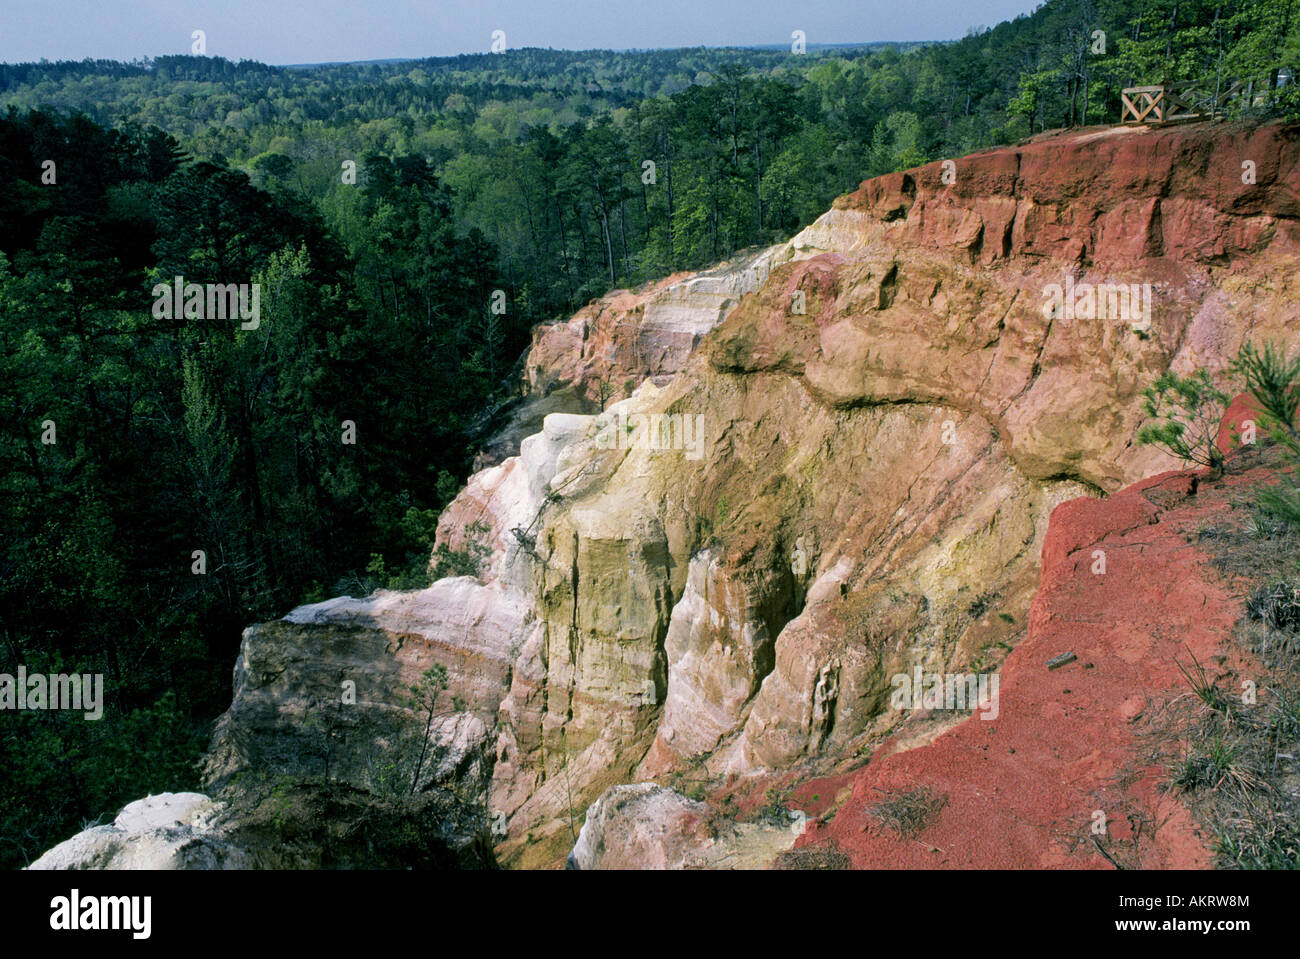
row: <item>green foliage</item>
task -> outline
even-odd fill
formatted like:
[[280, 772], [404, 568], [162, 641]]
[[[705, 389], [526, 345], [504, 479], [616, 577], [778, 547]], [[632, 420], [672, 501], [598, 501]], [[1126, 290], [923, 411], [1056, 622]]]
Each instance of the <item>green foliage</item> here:
[[1212, 740], [1202, 752], [1189, 753], [1176, 770], [1172, 782], [1179, 788], [1185, 790], [1195, 790], [1208, 787], [1215, 788], [1234, 773], [1234, 762], [1236, 758], [1236, 748], [1221, 740]]
[[481, 574], [483, 564], [493, 551], [490, 543], [484, 542], [483, 538], [491, 530], [486, 523], [476, 521], [466, 526], [463, 549], [455, 550], [445, 544], [439, 544], [433, 555], [431, 579], [435, 581], [443, 578], [459, 576], [477, 576]]
[[1216, 832], [1216, 851], [1227, 859], [1236, 869], [1292, 870], [1300, 868], [1300, 829], [1296, 828], [1294, 821], [1283, 820], [1269, 824], [1273, 829], [1267, 832], [1237, 832], [1226, 829]]
[[440, 663], [436, 663], [423, 673], [420, 679], [411, 689], [411, 705], [413, 709], [425, 711], [427, 717], [424, 733], [421, 742], [420, 753], [413, 772], [410, 788], [412, 794], [416, 793], [427, 752], [429, 732], [431, 727], [437, 700], [440, 693], [447, 688], [449, 679], [446, 667]]
[[794, 786], [779, 788], [774, 786], [768, 788], [765, 794], [766, 804], [760, 808], [757, 814], [759, 821], [774, 825], [787, 826], [791, 821], [791, 811], [788, 804], [792, 801]]
[[[245, 624], [278, 616], [302, 598], [324, 599], [321, 585], [369, 564], [368, 588], [426, 586], [433, 529], [449, 483], [438, 477], [464, 475], [471, 452], [466, 424], [503, 395], [467, 354], [490, 290], [500, 285], [494, 248], [482, 237], [457, 235], [446, 193], [423, 159], [375, 162], [345, 225], [358, 253], [354, 257], [303, 197], [283, 191], [284, 162], [257, 165], [269, 194], [223, 162], [190, 161], [165, 134], [129, 123], [108, 131], [80, 116], [12, 112], [0, 119], [0, 165], [13, 172], [12, 188], [0, 204], [0, 465], [0, 594], [0, 673], [56, 659], [75, 671], [103, 673], [109, 702], [101, 723], [53, 723], [49, 731], [22, 718], [42, 762], [57, 754], [63, 785], [33, 773], [5, 792], [0, 807], [0, 847], [0, 865], [14, 865], [128, 801], [182, 778], [152, 750], [139, 778], [121, 757], [117, 775], [131, 790], [100, 788], [96, 764], [146, 742], [125, 719], [174, 695], [152, 731], [172, 731], [177, 755], [187, 755], [193, 734], [228, 705], [228, 671]], [[260, 324], [243, 329], [238, 317], [155, 317], [153, 288], [180, 276], [193, 283], [259, 284]], [[505, 355], [522, 347], [527, 332], [517, 316], [498, 330], [490, 346]], [[58, 184], [42, 186], [40, 161], [58, 143]], [[339, 442], [344, 419], [360, 425], [355, 446]], [[52, 420], [56, 442], [41, 440]]]
[[1209, 709], [1223, 713], [1228, 712], [1231, 704], [1207, 673], [1204, 667], [1190, 650], [1191, 666], [1176, 661], [1176, 665], [1192, 693]]
[[869, 173], [876, 174], [906, 169], [924, 164], [927, 158], [921, 144], [922, 131], [920, 117], [911, 111], [892, 111], [873, 131]]
[[1033, 72], [1022, 74], [1019, 81], [1016, 95], [1008, 103], [1008, 113], [1014, 120], [1024, 122], [1024, 134], [1031, 134], [1043, 128], [1042, 107], [1053, 84], [1059, 80], [1059, 72], [1052, 70], [1038, 70]]
[[[1294, 528], [1300, 528], [1300, 478], [1293, 472], [1280, 476], [1276, 485], [1260, 487], [1255, 493], [1260, 507], [1269, 517], [1286, 523]], [[1293, 468], [1300, 463], [1300, 451], [1293, 448], [1288, 451], [1289, 461]]]
[[1297, 410], [1300, 406], [1300, 354], [1288, 361], [1281, 345], [1266, 342], [1261, 349], [1250, 343], [1245, 343], [1233, 367], [1243, 378], [1249, 391], [1263, 412], [1265, 423], [1274, 441], [1279, 445], [1287, 470], [1279, 474], [1277, 483], [1259, 487], [1255, 493], [1258, 506], [1268, 518], [1300, 528], [1300, 431], [1296, 426]]
[[462, 482], [446, 470], [441, 470], [438, 475], [436, 485], [436, 490], [439, 506], [445, 508], [458, 494], [462, 486]]
[[409, 686], [403, 698], [405, 706], [418, 715], [425, 714], [422, 728], [401, 724], [386, 745], [367, 756], [367, 787], [375, 796], [394, 801], [421, 791], [421, 779], [428, 756], [430, 732], [437, 710], [438, 699], [449, 684], [449, 675], [445, 666], [435, 663], [413, 684]]
[[427, 711], [432, 711], [438, 695], [441, 691], [446, 689], [448, 682], [448, 674], [445, 666], [440, 663], [436, 663], [421, 675], [420, 679], [410, 689], [413, 700], [413, 707]]
[[[292, 69], [195, 57], [159, 57], [150, 64], [76, 63], [0, 65], [0, 105], [81, 109], [101, 123], [158, 124], [197, 157], [227, 156], [227, 179], [247, 170], [262, 189], [313, 202], [361, 266], [356, 280], [401, 323], [413, 312], [436, 326], [457, 315], [458, 335], [440, 349], [462, 357], [478, 386], [507, 374], [531, 324], [570, 313], [613, 286], [632, 286], [675, 270], [705, 266], [740, 250], [789, 236], [870, 175], [961, 155], [1053, 127], [1117, 121], [1124, 85], [1198, 79], [1224, 90], [1233, 79], [1251, 84], [1253, 98], [1239, 107], [1262, 117], [1297, 109], [1300, 84], [1277, 88], [1280, 68], [1300, 72], [1300, 19], [1291, 0], [1052, 0], [1028, 14], [946, 44], [881, 44], [813, 50], [797, 57], [781, 50], [693, 49], [632, 52], [517, 49], [498, 55]], [[507, 315], [443, 313], [436, 265], [444, 248], [424, 242], [438, 217], [411, 225], [410, 179], [385, 167], [423, 162], [441, 185], [452, 233], [487, 238], [510, 297]], [[362, 183], [342, 183], [340, 160], [357, 160]], [[655, 163], [655, 182], [643, 182], [644, 162]], [[151, 160], [165, 163], [167, 147], [154, 144]]]
[[[0, 864], [10, 868], [26, 865], [55, 843], [90, 824], [110, 820], [123, 805], [150, 793], [197, 790], [200, 782], [196, 765], [208, 738], [208, 725], [190, 720], [175, 693], [169, 691], [150, 704], [127, 709], [113, 708], [118, 692], [105, 683], [105, 718], [87, 722], [81, 713], [35, 712], [6, 713], [0, 728], [0, 761], [6, 773], [0, 780]], [[28, 662], [29, 671], [74, 671], [66, 664]]]
[[1294, 434], [1297, 409], [1300, 405], [1300, 353], [1288, 361], [1281, 345], [1266, 341], [1261, 349], [1248, 341], [1242, 348], [1233, 365], [1234, 371], [1242, 377], [1246, 387], [1266, 414], [1270, 427]]
[[1153, 421], [1139, 429], [1137, 437], [1140, 443], [1158, 446], [1186, 463], [1207, 467], [1214, 473], [1222, 472], [1224, 457], [1217, 444], [1218, 431], [1231, 396], [1215, 387], [1207, 371], [1198, 370], [1184, 378], [1171, 371], [1164, 372], [1145, 392], [1145, 412]]

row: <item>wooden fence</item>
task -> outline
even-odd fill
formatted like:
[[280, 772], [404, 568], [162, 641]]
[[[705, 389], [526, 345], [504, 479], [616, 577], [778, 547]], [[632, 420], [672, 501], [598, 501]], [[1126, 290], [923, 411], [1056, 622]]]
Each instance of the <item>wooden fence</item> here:
[[1206, 119], [1222, 115], [1231, 104], [1250, 110], [1255, 104], [1254, 83], [1236, 80], [1224, 87], [1217, 87], [1213, 81], [1194, 81], [1125, 88], [1122, 92], [1122, 124], [1161, 124]]

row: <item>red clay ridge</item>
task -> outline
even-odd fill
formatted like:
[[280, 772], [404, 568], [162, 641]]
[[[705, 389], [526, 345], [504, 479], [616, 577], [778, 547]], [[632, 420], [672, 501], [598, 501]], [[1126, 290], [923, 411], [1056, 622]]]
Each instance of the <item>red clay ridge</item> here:
[[[835, 202], [836, 209], [858, 210], [898, 227], [900, 245], [965, 251], [986, 264], [1017, 255], [1047, 257], [1068, 262], [1131, 264], [1136, 260], [1166, 257], [1176, 261], [1210, 263], [1239, 260], [1276, 245], [1293, 250], [1300, 245], [1300, 167], [1296, 161], [1300, 124], [1245, 125], [1216, 123], [1184, 128], [1097, 127], [1047, 135], [1014, 147], [999, 148], [874, 178]], [[1255, 182], [1242, 182], [1242, 160], [1262, 157]]]
[[[1140, 742], [1141, 727], [1159, 706], [1189, 691], [1176, 663], [1190, 664], [1189, 650], [1204, 664], [1221, 651], [1241, 613], [1241, 601], [1226, 591], [1204, 554], [1184, 535], [1205, 518], [1221, 518], [1231, 495], [1268, 477], [1268, 469], [1257, 468], [1213, 483], [1187, 472], [1168, 472], [1132, 485], [1105, 500], [1084, 498], [1063, 503], [1053, 511], [1043, 550], [1043, 569], [1025, 640], [1009, 655], [1001, 671], [998, 718], [982, 720], [978, 712], [926, 746], [891, 754], [888, 741], [853, 781], [852, 796], [829, 823], [813, 823], [798, 847], [837, 846], [859, 868], [1113, 868], [1092, 837], [1096, 810], [1106, 814], [1108, 841], [1121, 843], [1143, 868], [1209, 868], [1213, 858], [1205, 836], [1176, 796], [1162, 787], [1169, 777]], [[891, 795], [922, 788], [944, 797], [947, 803], [913, 839], [898, 835], [868, 811]], [[812, 781], [801, 792], [833, 793], [840, 782]], [[1046, 662], [1069, 651], [1078, 659], [1051, 671]]]

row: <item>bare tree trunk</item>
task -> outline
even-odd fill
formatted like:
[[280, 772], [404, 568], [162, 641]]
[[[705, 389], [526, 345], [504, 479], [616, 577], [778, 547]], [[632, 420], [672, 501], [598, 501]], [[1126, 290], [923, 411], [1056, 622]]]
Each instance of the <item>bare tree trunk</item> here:
[[616, 285], [614, 260], [612, 250], [612, 245], [607, 211], [602, 207], [600, 213], [602, 231], [606, 253], [611, 289]]
[[620, 200], [619, 214], [624, 268], [624, 276], [630, 275], [627, 236], [626, 229], [626, 216], [625, 212], [626, 206], [625, 200]]

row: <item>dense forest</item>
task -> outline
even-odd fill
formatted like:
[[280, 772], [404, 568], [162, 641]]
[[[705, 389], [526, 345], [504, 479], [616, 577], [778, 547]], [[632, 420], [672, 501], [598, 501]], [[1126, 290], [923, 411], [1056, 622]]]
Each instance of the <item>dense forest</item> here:
[[[1203, 80], [1229, 114], [1300, 115], [1300, 86], [1285, 81], [1300, 65], [1300, 0], [1054, 0], [1030, 14], [951, 43], [810, 50], [521, 51], [391, 63], [284, 67], [183, 55], [127, 64], [103, 61], [0, 65], [0, 418], [4, 425], [0, 455], [0, 671], [104, 673], [108, 704], [100, 723], [51, 712], [14, 714], [0, 728], [0, 866], [20, 866], [75, 830], [145, 793], [192, 787], [211, 720], [224, 708], [241, 628], [304, 601], [382, 586], [423, 587], [436, 516], [458, 489], [492, 411], [512, 394], [531, 326], [569, 313], [597, 295], [789, 236], [866, 177], [1065, 126], [1115, 122], [1124, 85], [1175, 80]], [[180, 278], [199, 284], [258, 284], [259, 322], [157, 310], [155, 288]]]
[[533, 323], [571, 312], [612, 286], [632, 285], [678, 269], [704, 267], [741, 249], [787, 237], [868, 176], [1021, 138], [1047, 128], [1117, 121], [1123, 86], [1170, 80], [1205, 80], [1213, 93], [1239, 80], [1295, 109], [1297, 87], [1273, 93], [1280, 67], [1297, 59], [1295, 0], [1063, 0], [955, 43], [814, 50], [803, 55], [771, 50], [584, 51], [523, 50], [396, 63], [287, 68], [186, 56], [161, 57], [138, 65], [97, 62], [0, 66], [0, 105], [78, 110], [107, 127], [127, 122], [160, 127], [192, 154], [243, 170], [263, 189], [310, 198], [336, 233], [356, 250], [358, 193], [342, 181], [341, 164], [375, 155], [423, 157], [449, 192], [459, 232], [477, 227], [494, 245], [516, 309]]

